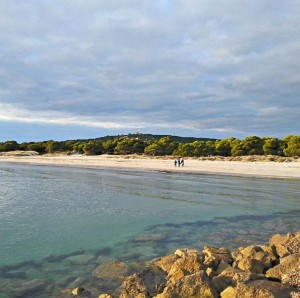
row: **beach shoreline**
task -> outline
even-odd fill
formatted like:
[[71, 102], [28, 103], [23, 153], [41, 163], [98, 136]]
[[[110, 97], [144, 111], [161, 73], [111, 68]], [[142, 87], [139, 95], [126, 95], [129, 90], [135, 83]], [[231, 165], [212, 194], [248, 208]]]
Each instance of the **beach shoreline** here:
[[175, 167], [174, 162], [175, 158], [170, 157], [158, 158], [154, 158], [142, 156], [126, 156], [104, 155], [93, 156], [73, 155], [48, 156], [38, 155], [33, 156], [0, 156], [0, 163], [11, 163], [54, 166], [61, 166], [86, 168], [106, 169], [128, 171], [143, 171], [158, 172], [192, 174], [223, 175], [229, 176], [252, 177], [268, 178], [289, 179], [300, 179], [300, 162], [296, 161], [285, 162], [265, 161], [249, 161], [215, 160], [185, 159], [185, 167]]

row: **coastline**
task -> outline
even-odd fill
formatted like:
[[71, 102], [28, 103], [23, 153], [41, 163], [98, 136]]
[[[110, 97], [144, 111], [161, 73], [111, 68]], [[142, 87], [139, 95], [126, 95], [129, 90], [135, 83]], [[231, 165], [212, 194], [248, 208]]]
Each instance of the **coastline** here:
[[36, 155], [34, 156], [0, 156], [0, 162], [17, 163], [37, 165], [64, 166], [87, 168], [109, 169], [129, 171], [146, 171], [174, 173], [197, 174], [211, 174], [246, 177], [252, 177], [286, 179], [300, 179], [300, 162], [296, 161], [286, 162], [258, 161], [207, 160], [191, 159], [185, 159], [185, 167], [174, 167], [174, 158], [169, 157], [165, 158], [155, 158], [140, 156], [112, 156], [108, 155], [90, 156], [70, 156], [66, 155], [62, 156], [42, 156]]

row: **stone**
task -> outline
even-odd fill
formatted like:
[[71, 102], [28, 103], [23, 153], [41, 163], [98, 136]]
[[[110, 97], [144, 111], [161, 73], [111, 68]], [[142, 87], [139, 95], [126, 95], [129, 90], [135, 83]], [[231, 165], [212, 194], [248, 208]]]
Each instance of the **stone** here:
[[198, 258], [194, 257], [182, 257], [184, 258], [179, 258], [172, 266], [167, 276], [168, 282], [172, 283], [176, 282], [181, 278], [184, 276], [198, 272], [201, 270], [205, 270], [206, 268], [203, 264], [198, 261]]
[[121, 288], [121, 292], [119, 296], [121, 298], [145, 298], [150, 297], [146, 288], [142, 280], [137, 274], [133, 274], [133, 275], [127, 277], [122, 284]]
[[97, 258], [93, 255], [89, 254], [84, 254], [80, 255], [77, 255], [68, 257], [64, 259], [64, 262], [71, 263], [69, 264], [76, 265], [85, 265], [90, 263], [94, 261]]
[[300, 290], [300, 266], [298, 266], [298, 268], [287, 273], [282, 275], [281, 279], [282, 281], [282, 283], [288, 284], [297, 288]]
[[221, 298], [233, 298], [235, 294], [235, 289], [232, 287], [230, 286], [228, 287], [223, 291], [220, 293]]
[[290, 294], [293, 289], [292, 287], [276, 282], [265, 280], [258, 280], [253, 282], [245, 283], [239, 283], [235, 289], [235, 295], [231, 297], [234, 298], [246, 298], [244, 297], [251, 298], [289, 298]]
[[280, 264], [270, 269], [266, 272], [266, 276], [269, 278], [271, 278], [277, 280], [281, 280], [283, 275], [288, 273], [294, 270], [298, 270], [300, 266], [300, 255], [298, 252], [297, 254], [293, 254], [285, 257], [280, 260]]
[[166, 272], [167, 273], [169, 272], [172, 266], [179, 258], [179, 256], [175, 254], [171, 254], [173, 255], [170, 255], [153, 260], [151, 263], [152, 264], [160, 268]]
[[97, 297], [100, 298], [114, 298], [109, 294], [103, 293], [105, 294], [101, 294]]
[[6, 293], [10, 297], [31, 297], [35, 296], [39, 293], [44, 292], [49, 285], [50, 285], [48, 281], [44, 280], [35, 279], [33, 280], [22, 280], [18, 282], [16, 282], [12, 284], [9, 284], [1, 290]]
[[232, 266], [229, 265], [229, 264], [223, 261], [221, 261], [219, 265], [216, 274], [217, 272], [217, 275], [221, 274], [223, 271]]
[[265, 266], [264, 265], [262, 262], [255, 259], [247, 258], [243, 258], [239, 260], [237, 260], [232, 267], [240, 269], [246, 272], [250, 272], [253, 273], [262, 274], [264, 271]]
[[130, 267], [127, 263], [123, 262], [116, 261], [114, 262], [106, 263], [106, 264], [98, 266], [93, 270], [92, 275], [93, 276], [98, 278], [107, 279], [122, 280], [126, 276], [132, 273], [132, 267]]
[[78, 295], [85, 290], [84, 289], [83, 287], [77, 287], [72, 290], [71, 291], [72, 294], [74, 295]]
[[186, 298], [216, 298], [218, 297], [217, 293], [206, 275], [204, 271], [201, 271], [196, 273], [188, 275], [183, 277], [175, 283], [169, 284], [165, 287], [163, 292], [153, 297], [156, 298], [171, 298], [175, 297]]
[[210, 259], [212, 258], [216, 260], [217, 260], [217, 265], [222, 261], [227, 263], [230, 264], [233, 262], [233, 259], [230, 251], [226, 248], [217, 248], [213, 247], [205, 246], [203, 252], [206, 256], [204, 264], [205, 262], [206, 264], [206, 260], [210, 258]]
[[219, 293], [226, 289], [229, 286], [236, 286], [237, 283], [241, 282], [245, 282], [257, 280], [266, 279], [265, 275], [259, 274], [254, 274], [250, 272], [246, 272], [236, 268], [228, 267], [228, 268], [224, 270], [221, 274], [217, 276], [212, 279], [212, 282], [214, 286]]
[[191, 249], [185, 248], [183, 249], [177, 249], [174, 254], [180, 257], [194, 257], [198, 259], [198, 261], [202, 262], [204, 261], [205, 255], [199, 251], [195, 249]]

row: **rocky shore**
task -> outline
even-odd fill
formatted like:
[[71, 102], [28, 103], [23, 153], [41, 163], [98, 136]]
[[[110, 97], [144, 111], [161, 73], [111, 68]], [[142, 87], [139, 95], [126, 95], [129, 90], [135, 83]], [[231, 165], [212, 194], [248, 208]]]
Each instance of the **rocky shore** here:
[[[219, 297], [224, 298], [271, 298], [300, 297], [300, 231], [294, 234], [281, 235], [277, 234], [272, 236], [268, 245], [253, 245], [246, 247], [241, 247], [233, 253], [226, 248], [204, 247], [203, 251], [185, 248], [176, 250], [174, 254], [158, 258], [145, 263], [138, 263], [130, 264], [123, 262], [113, 262], [98, 266], [93, 270], [90, 282], [76, 287], [63, 290], [58, 296], [62, 298], [77, 297], [83, 298], [87, 297], [110, 298], [114, 297], [127, 298], [144, 298], [148, 297], [165, 298], [215, 298]], [[109, 290], [100, 285], [109, 282]]]

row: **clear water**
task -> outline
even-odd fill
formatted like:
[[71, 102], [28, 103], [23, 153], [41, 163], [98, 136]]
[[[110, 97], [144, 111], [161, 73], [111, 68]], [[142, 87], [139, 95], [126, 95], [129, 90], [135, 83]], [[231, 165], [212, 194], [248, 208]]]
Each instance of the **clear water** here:
[[[46, 281], [44, 286], [30, 292], [32, 297], [46, 297], [62, 288], [72, 285], [72, 278], [66, 279], [66, 276], [73, 276], [74, 280], [80, 276], [87, 276], [99, 264], [112, 260], [132, 261], [149, 259], [161, 255], [171, 253], [178, 247], [188, 246], [200, 249], [205, 245], [226, 246], [231, 249], [251, 243], [265, 243], [272, 234], [300, 230], [300, 224], [300, 187], [299, 180], [282, 180], [255, 178], [245, 178], [211, 175], [202, 175], [150, 172], [133, 172], [93, 169], [89, 169], [0, 163], [0, 297], [16, 297], [25, 293], [24, 285], [34, 279]], [[82, 257], [83, 262], [66, 262], [73, 256]]]

